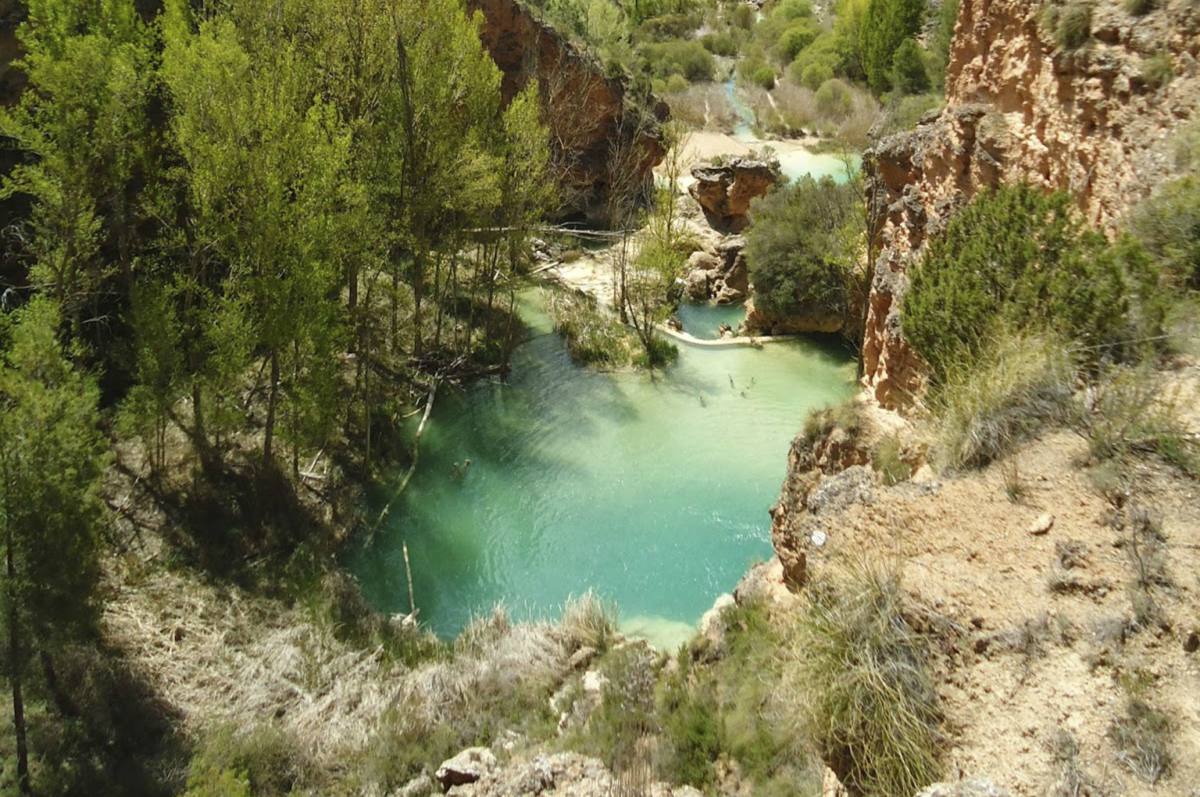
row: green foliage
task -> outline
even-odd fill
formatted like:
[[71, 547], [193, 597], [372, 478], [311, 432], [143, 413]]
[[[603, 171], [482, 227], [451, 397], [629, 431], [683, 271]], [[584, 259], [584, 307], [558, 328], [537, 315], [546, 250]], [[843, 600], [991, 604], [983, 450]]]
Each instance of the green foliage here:
[[1069, 419], [1077, 369], [1066, 346], [1056, 338], [1024, 333], [998, 332], [987, 342], [979, 358], [950, 368], [947, 379], [933, 396], [933, 418], [931, 423], [936, 435], [935, 453], [940, 466], [947, 468], [979, 467], [1000, 457], [1050, 423]]
[[637, 342], [635, 336], [612, 315], [597, 307], [593, 300], [573, 293], [555, 292], [549, 295], [548, 308], [556, 332], [563, 336], [572, 360], [581, 364], [609, 368], [618, 368], [632, 363]]
[[906, 95], [919, 94], [929, 89], [930, 84], [929, 76], [926, 71], [925, 62], [922, 51], [914, 39], [909, 38], [904, 40], [893, 54], [892, 69], [892, 84], [895, 90]]
[[1164, 184], [1136, 208], [1131, 219], [1131, 230], [1136, 237], [1178, 283], [1194, 289], [1200, 289], [1200, 178], [1189, 176]]
[[736, 37], [729, 31], [718, 31], [705, 34], [700, 40], [705, 49], [715, 55], [729, 57], [735, 57], [739, 50], [739, 43]]
[[789, 73], [793, 80], [801, 83], [815, 92], [825, 81], [832, 79], [839, 64], [839, 57], [836, 38], [832, 35], [826, 34], [820, 36], [796, 55], [789, 69]]
[[751, 81], [756, 85], [766, 90], [770, 90], [775, 87], [776, 77], [775, 70], [768, 65], [764, 64], [754, 69], [750, 76]]
[[822, 32], [819, 24], [807, 16], [791, 24], [782, 34], [776, 42], [775, 51], [778, 58], [782, 64], [790, 64], [798, 55], [815, 41]]
[[859, 794], [876, 796], [914, 794], [939, 778], [937, 731], [940, 717], [929, 671], [927, 646], [904, 618], [905, 602], [897, 578], [892, 574], [865, 567], [835, 580], [816, 583], [809, 588], [809, 606], [800, 621], [794, 645], [798, 663], [792, 682], [807, 698], [802, 709], [805, 727], [821, 755], [848, 788]]
[[1124, 7], [1129, 14], [1137, 16], [1143, 16], [1149, 13], [1155, 9], [1157, 5], [1157, 0], [1125, 0]]
[[908, 131], [912, 130], [926, 113], [940, 109], [943, 104], [943, 98], [938, 94], [929, 93], [909, 96], [905, 96], [888, 108], [886, 121], [882, 128], [882, 135]]
[[245, 731], [238, 731], [232, 726], [220, 726], [205, 736], [189, 767], [187, 797], [235, 797], [242, 794], [258, 797], [286, 797], [303, 784], [305, 764], [299, 756], [297, 742], [274, 725], [264, 724]]
[[953, 367], [975, 360], [990, 328], [997, 322], [1020, 326], [1036, 318], [1081, 347], [1084, 357], [1093, 362], [1104, 356], [1123, 357], [1139, 349], [1136, 341], [1156, 334], [1162, 323], [1156, 272], [1144, 251], [1128, 238], [1110, 246], [1103, 237], [1082, 227], [1066, 194], [1045, 195], [1024, 184], [983, 194], [952, 218], [944, 235], [932, 242], [912, 277], [902, 318], [905, 335], [932, 367], [936, 380], [946, 381]]
[[855, 440], [864, 429], [864, 421], [861, 405], [852, 399], [840, 404], [821, 408], [811, 412], [806, 416], [800, 440], [806, 448], [827, 437], [835, 430], [840, 430], [850, 440]]
[[842, 118], [850, 114], [853, 104], [853, 92], [849, 85], [840, 79], [834, 78], [823, 83], [816, 92], [815, 99], [818, 110], [824, 115], [835, 118]]
[[950, 55], [952, 41], [960, 4], [959, 0], [944, 0], [939, 9], [935, 28], [929, 42], [930, 57], [928, 63], [930, 79], [935, 89], [944, 92], [946, 72]]
[[688, 664], [687, 653], [684, 649], [678, 656], [679, 667], [676, 673], [668, 677], [659, 695], [658, 706], [663, 718], [664, 731], [669, 747], [665, 772], [671, 782], [688, 784], [699, 787], [709, 785], [714, 779], [713, 763], [723, 749], [722, 730], [715, 701], [711, 695], [690, 687], [688, 683]]
[[711, 81], [715, 74], [715, 62], [713, 56], [699, 41], [672, 41], [648, 44], [641, 47], [640, 52], [645, 59], [652, 74], [661, 78], [667, 78], [673, 75], [680, 75], [692, 82]]
[[867, 82], [871, 89], [879, 94], [886, 91], [891, 85], [895, 54], [904, 42], [920, 32], [926, 8], [924, 0], [868, 0], [865, 16], [860, 32], [859, 47]]
[[751, 278], [756, 290], [756, 304], [765, 311], [785, 315], [845, 316], [849, 312], [851, 297], [848, 282], [855, 272], [858, 226], [858, 197], [853, 188], [825, 178], [819, 181], [806, 177], [753, 202], [751, 210], [753, 224], [747, 232], [746, 258]]

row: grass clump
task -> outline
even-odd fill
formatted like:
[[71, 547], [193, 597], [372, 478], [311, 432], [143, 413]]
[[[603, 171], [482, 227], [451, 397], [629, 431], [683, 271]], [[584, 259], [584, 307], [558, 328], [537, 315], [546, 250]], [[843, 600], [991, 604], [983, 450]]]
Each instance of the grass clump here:
[[912, 476], [912, 467], [902, 458], [903, 448], [898, 435], [893, 434], [885, 437], [878, 443], [872, 454], [872, 463], [875, 469], [880, 475], [886, 485], [891, 486], [907, 480]]
[[1145, 699], [1144, 694], [1149, 689], [1148, 678], [1136, 674], [1122, 678], [1122, 685], [1126, 692], [1123, 714], [1114, 720], [1110, 726], [1107, 735], [1117, 749], [1117, 760], [1137, 777], [1146, 783], [1153, 785], [1171, 770], [1172, 762], [1170, 747], [1172, 722], [1166, 714], [1155, 708]]
[[935, 451], [938, 462], [944, 468], [980, 467], [998, 458], [1051, 422], [1066, 420], [1069, 416], [1076, 374], [1075, 364], [1061, 342], [1049, 336], [1004, 332], [997, 335], [975, 363], [951, 369], [946, 380], [932, 397], [936, 435]]
[[1124, 5], [1125, 10], [1130, 14], [1136, 16], [1142, 16], [1147, 14], [1154, 10], [1157, 6], [1159, 0], [1125, 0]]
[[806, 696], [802, 710], [804, 725], [823, 758], [852, 792], [868, 796], [914, 794], [938, 778], [937, 739], [940, 717], [929, 671], [927, 647], [902, 614], [904, 601], [896, 574], [863, 566], [839, 579], [814, 584], [807, 613], [800, 619], [795, 647], [798, 665], [794, 683]]
[[1117, 368], [1095, 387], [1091, 412], [1084, 418], [1091, 456], [1100, 461], [1112, 460], [1125, 461], [1137, 455], [1153, 455], [1193, 477], [1200, 478], [1200, 447], [1191, 436], [1172, 396], [1164, 394], [1160, 377], [1148, 367]]
[[825, 407], [813, 411], [806, 417], [800, 438], [803, 444], [810, 446], [837, 430], [841, 430], [848, 438], [855, 439], [864, 431], [865, 421], [862, 406], [852, 399], [839, 404]]
[[1043, 13], [1043, 21], [1058, 46], [1065, 50], [1075, 50], [1087, 43], [1091, 39], [1092, 7], [1088, 2], [1072, 2], [1064, 6], [1053, 4], [1047, 6]]
[[577, 598], [569, 598], [565, 603], [559, 625], [565, 634], [579, 647], [591, 647], [599, 653], [607, 650], [617, 634], [617, 620], [615, 606], [604, 603], [595, 593], [589, 591]]
[[634, 360], [638, 345], [637, 337], [616, 319], [598, 307], [590, 298], [573, 293], [553, 292], [549, 296], [548, 309], [555, 329], [565, 340], [572, 360], [581, 364], [605, 368], [618, 368], [630, 365]]
[[1145, 59], [1141, 68], [1140, 76], [1143, 82], [1150, 88], [1156, 90], [1166, 85], [1174, 78], [1175, 74], [1173, 63], [1169, 54], [1165, 52], [1160, 52]]
[[1152, 256], [1161, 263], [1172, 280], [1182, 286], [1195, 290], [1200, 289], [1200, 177], [1186, 176], [1163, 185], [1139, 205], [1132, 216], [1131, 227], [1134, 234]]

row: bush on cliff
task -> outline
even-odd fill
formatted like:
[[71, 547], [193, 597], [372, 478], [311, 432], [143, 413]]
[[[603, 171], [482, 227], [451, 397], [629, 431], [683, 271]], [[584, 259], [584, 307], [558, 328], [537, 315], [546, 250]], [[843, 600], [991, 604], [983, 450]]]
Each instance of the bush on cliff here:
[[1200, 290], [1200, 177], [1189, 176], [1167, 184], [1142, 203], [1134, 213], [1131, 226], [1134, 233], [1147, 249], [1166, 269], [1173, 279], [1189, 288]]
[[935, 382], [946, 383], [955, 367], [970, 368], [979, 357], [991, 331], [998, 322], [1016, 328], [1040, 323], [1073, 343], [1086, 363], [1125, 358], [1145, 348], [1139, 342], [1161, 330], [1163, 310], [1156, 266], [1140, 245], [1126, 237], [1113, 244], [1080, 223], [1068, 196], [1062, 193], [1046, 195], [1024, 184], [995, 190], [981, 195], [952, 219], [943, 235], [933, 242], [913, 274], [902, 314], [903, 333], [932, 368]]
[[747, 234], [746, 256], [758, 308], [769, 313], [783, 315], [844, 316], [848, 313], [852, 293], [848, 283], [856, 269], [857, 237], [859, 233], [858, 198], [852, 187], [837, 184], [829, 177], [818, 180], [806, 176], [790, 186], [776, 190], [751, 204], [753, 224]]

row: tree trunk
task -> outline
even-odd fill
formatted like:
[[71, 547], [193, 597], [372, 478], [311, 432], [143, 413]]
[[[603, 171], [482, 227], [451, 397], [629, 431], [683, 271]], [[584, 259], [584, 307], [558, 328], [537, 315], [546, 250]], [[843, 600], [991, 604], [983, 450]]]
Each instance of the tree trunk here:
[[13, 554], [12, 532], [9, 528], [6, 549], [6, 567], [8, 586], [9, 615], [8, 619], [9, 641], [10, 678], [13, 708], [13, 717], [17, 763], [17, 780], [19, 791], [22, 795], [32, 795], [32, 790], [29, 776], [27, 739], [22, 688], [22, 668], [21, 651], [15, 583], [15, 570]]
[[277, 407], [279, 381], [280, 377], [278, 355], [273, 348], [269, 356], [270, 368], [270, 385], [269, 389], [267, 414], [264, 435], [263, 458], [262, 464], [264, 471], [272, 464], [272, 449]]

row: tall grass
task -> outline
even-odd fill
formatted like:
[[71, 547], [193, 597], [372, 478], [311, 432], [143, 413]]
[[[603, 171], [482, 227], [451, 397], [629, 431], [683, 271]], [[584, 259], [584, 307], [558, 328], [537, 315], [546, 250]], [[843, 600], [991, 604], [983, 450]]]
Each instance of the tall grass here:
[[1094, 388], [1093, 408], [1085, 419], [1091, 455], [1098, 460], [1123, 460], [1137, 454], [1155, 455], [1189, 475], [1200, 478], [1200, 445], [1190, 433], [1180, 414], [1175, 398], [1164, 390], [1161, 378], [1148, 365], [1135, 368], [1117, 368]]
[[1077, 369], [1065, 345], [1051, 337], [1037, 334], [1003, 332], [996, 335], [978, 360], [963, 362], [949, 370], [946, 381], [932, 398], [936, 461], [944, 468], [979, 467], [1007, 453], [1016, 444], [1034, 434], [1049, 422], [1068, 420]]
[[812, 584], [808, 609], [799, 622], [795, 641], [796, 667], [791, 680], [800, 696], [804, 725], [823, 758], [851, 792], [871, 797], [914, 794], [937, 779], [940, 770], [936, 753], [940, 715], [929, 671], [927, 646], [904, 618], [904, 600], [896, 574], [875, 567], [862, 565], [835, 578]]

